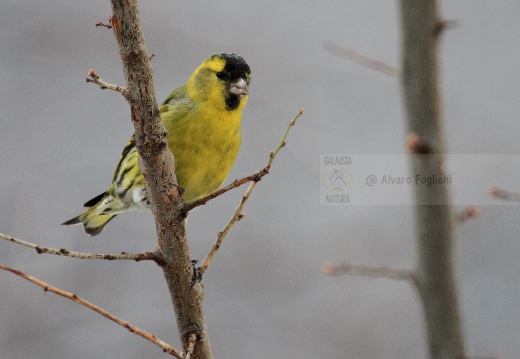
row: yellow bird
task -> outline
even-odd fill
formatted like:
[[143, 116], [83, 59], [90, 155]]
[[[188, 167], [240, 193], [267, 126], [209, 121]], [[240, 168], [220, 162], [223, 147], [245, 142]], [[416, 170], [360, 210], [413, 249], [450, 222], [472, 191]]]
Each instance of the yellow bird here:
[[[222, 53], [212, 55], [197, 68], [186, 83], [172, 92], [160, 106], [161, 118], [169, 134], [168, 144], [175, 158], [175, 171], [179, 186], [184, 189], [183, 198], [187, 203], [208, 195], [220, 188], [228, 176], [237, 156], [241, 142], [240, 127], [242, 113], [248, 98], [248, 88], [251, 77], [250, 68], [243, 58], [235, 54]], [[124, 149], [115, 171], [110, 189], [83, 204], [88, 209], [78, 216], [63, 223], [63, 225], [71, 225], [82, 224], [86, 233], [92, 236], [99, 234], [110, 220], [120, 213], [135, 210], [149, 210], [150, 206], [141, 171], [138, 164], [134, 135]]]

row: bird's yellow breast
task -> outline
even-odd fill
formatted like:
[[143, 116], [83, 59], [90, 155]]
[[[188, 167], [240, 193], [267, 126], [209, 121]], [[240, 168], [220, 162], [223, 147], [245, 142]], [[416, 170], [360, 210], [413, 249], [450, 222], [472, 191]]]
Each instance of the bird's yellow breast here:
[[213, 106], [204, 106], [199, 108], [194, 113], [175, 122], [173, 128], [169, 128], [169, 146], [175, 158], [176, 174], [179, 186], [184, 189], [183, 199], [189, 203], [205, 196], [220, 188], [228, 176], [237, 156], [241, 142], [240, 131], [241, 110], [229, 111], [215, 111]]

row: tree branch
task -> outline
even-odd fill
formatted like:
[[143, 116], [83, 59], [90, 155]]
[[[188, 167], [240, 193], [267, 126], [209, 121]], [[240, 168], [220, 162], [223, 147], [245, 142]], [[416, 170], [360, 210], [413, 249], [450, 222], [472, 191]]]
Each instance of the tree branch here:
[[488, 191], [489, 195], [495, 198], [501, 199], [514, 202], [520, 202], [520, 194], [519, 192], [515, 192], [503, 189], [493, 185], [488, 186]]
[[[253, 180], [243, 196], [242, 199], [234, 213], [223, 231], [218, 233], [217, 239], [202, 264], [198, 269], [199, 275], [202, 275], [208, 268], [214, 256], [218, 251], [222, 242], [233, 226], [237, 222], [245, 216], [245, 213], [241, 212], [250, 195], [258, 182], [253, 178]], [[286, 145], [286, 139], [291, 128], [295, 125], [296, 121], [304, 112], [304, 108], [301, 108], [298, 114], [289, 122], [288, 126], [281, 139], [276, 149], [269, 154], [269, 161], [261, 172], [263, 171], [267, 174], [273, 161], [280, 149]]]
[[[460, 316], [455, 270], [453, 249], [455, 222], [449, 185], [424, 186], [415, 185], [415, 214], [418, 249], [418, 261], [415, 273], [417, 285], [424, 311], [430, 359], [443, 359], [466, 358], [464, 338]], [[401, 0], [401, 21], [403, 38], [402, 71], [402, 84], [406, 109], [409, 136], [407, 145], [411, 153], [413, 173], [446, 176], [445, 163], [443, 154], [447, 152], [445, 143], [439, 86], [438, 57], [437, 53], [440, 35], [445, 25], [438, 15], [438, 1]]]
[[100, 79], [99, 75], [92, 69], [88, 71], [88, 75], [93, 79], [86, 78], [86, 82], [90, 83], [94, 83], [100, 86], [101, 89], [108, 89], [121, 93], [124, 97], [126, 93], [126, 88], [116, 85], [110, 84]]
[[361, 265], [357, 265], [348, 263], [343, 263], [339, 265], [335, 265], [331, 263], [325, 263], [322, 267], [322, 272], [327, 275], [332, 276], [337, 276], [347, 274], [383, 278], [408, 281], [415, 285], [415, 276], [413, 272], [409, 270], [394, 269], [386, 267], [377, 267]]
[[474, 205], [470, 205], [465, 208], [458, 213], [456, 217], [456, 221], [461, 224], [471, 219], [475, 219], [480, 217], [482, 213], [482, 211], [481, 207]]
[[378, 71], [390, 76], [394, 77], [398, 77], [400, 73], [399, 69], [380, 61], [372, 59], [364, 55], [358, 53], [354, 51], [338, 45], [330, 41], [324, 42], [324, 48], [331, 53], [339, 57], [344, 58], [360, 65], [376, 71]]
[[159, 265], [162, 260], [155, 252], [148, 252], [132, 254], [123, 252], [118, 254], [105, 254], [87, 253], [70, 251], [64, 248], [56, 249], [45, 247], [28, 242], [0, 233], [0, 237], [8, 241], [22, 245], [31, 248], [35, 249], [38, 254], [52, 254], [54, 255], [71, 257], [81, 259], [91, 259], [114, 260], [132, 260], [136, 261], [151, 260], [156, 261]]
[[190, 334], [188, 341], [189, 341], [189, 345], [184, 359], [191, 359], [192, 356], [194, 351], [195, 345], [197, 342], [197, 336], [194, 334]]
[[147, 53], [136, 0], [111, 0], [113, 14], [110, 20], [119, 48], [119, 53], [123, 64], [126, 83], [125, 97], [130, 105], [131, 116], [135, 131], [136, 145], [139, 155], [139, 166], [144, 176], [148, 197], [155, 220], [158, 239], [157, 252], [166, 263], [162, 266], [175, 312], [179, 334], [184, 349], [189, 348], [189, 334], [196, 334], [198, 341], [193, 354], [199, 359], [211, 359], [212, 355], [203, 310], [203, 292], [200, 284], [191, 285], [194, 272], [186, 236], [184, 220], [186, 216], [185, 203], [180, 196], [181, 192], [176, 182], [174, 157], [168, 146], [168, 134], [161, 119], [154, 91], [152, 71]]
[[256, 182], [260, 181], [262, 177], [269, 173], [265, 166], [263, 169], [241, 179], [237, 179], [233, 182], [217, 191], [216, 191], [209, 195], [205, 197], [190, 203], [186, 204], [186, 210], [189, 211], [197, 207], [204, 205], [211, 200], [225, 193], [246, 183], [252, 182]]
[[106, 27], [108, 29], [112, 29], [112, 26], [110, 24], [102, 23], [104, 22], [99, 22], [94, 25], [97, 27]]
[[142, 330], [135, 326], [119, 318], [91, 303], [81, 298], [76, 295], [53, 286], [36, 278], [4, 265], [0, 264], [0, 269], [7, 271], [25, 279], [43, 288], [45, 292], [49, 291], [56, 294], [71, 300], [92, 310], [110, 320], [126, 328], [131, 332], [136, 334], [148, 340], [163, 349], [163, 351], [170, 354], [179, 359], [184, 359], [184, 353], [172, 347], [158, 338], [154, 335]]

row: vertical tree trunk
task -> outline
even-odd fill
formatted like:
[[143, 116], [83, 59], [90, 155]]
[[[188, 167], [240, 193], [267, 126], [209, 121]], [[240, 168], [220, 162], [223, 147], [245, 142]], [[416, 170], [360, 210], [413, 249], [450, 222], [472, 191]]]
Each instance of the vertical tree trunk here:
[[184, 219], [186, 215], [177, 185], [174, 170], [174, 158], [168, 146], [168, 134], [160, 118], [157, 103], [155, 98], [151, 66], [147, 54], [136, 0], [111, 0], [113, 14], [111, 21], [119, 46], [119, 50], [124, 67], [124, 73], [127, 84], [125, 96], [131, 107], [131, 116], [135, 128], [136, 144], [140, 157], [139, 164], [144, 176], [149, 199], [155, 219], [158, 237], [158, 250], [165, 262], [162, 266], [174, 307], [180, 336], [184, 349], [188, 349], [188, 339], [191, 334], [196, 334], [199, 340], [195, 346], [194, 355], [201, 359], [208, 359], [212, 357], [202, 305], [202, 289], [200, 284], [192, 285], [193, 269], [185, 232]]
[[[459, 308], [456, 280], [454, 270], [454, 218], [451, 202], [450, 184], [441, 184], [426, 186], [418, 184], [415, 188], [416, 205], [415, 210], [418, 257], [416, 272], [417, 285], [424, 311], [430, 359], [458, 359], [466, 357]], [[439, 87], [438, 55], [438, 43], [444, 24], [438, 16], [438, 4], [436, 0], [401, 0], [403, 47], [402, 82], [408, 122], [408, 130], [418, 142], [412, 149], [412, 173], [427, 176], [435, 175], [446, 176], [444, 157], [446, 151]]]

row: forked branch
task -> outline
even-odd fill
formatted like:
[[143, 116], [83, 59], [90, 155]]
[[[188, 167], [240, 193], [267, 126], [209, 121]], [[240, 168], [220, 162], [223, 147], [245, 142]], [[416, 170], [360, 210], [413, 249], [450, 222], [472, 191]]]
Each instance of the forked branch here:
[[216, 191], [205, 197], [190, 203], [186, 204], [186, 210], [189, 211], [199, 206], [205, 205], [209, 201], [225, 193], [246, 183], [252, 182], [256, 182], [260, 181], [262, 177], [269, 173], [267, 168], [265, 166], [263, 169], [251, 175], [245, 177], [241, 179], [237, 179], [230, 184], [224, 187], [217, 191]]
[[22, 245], [31, 248], [35, 249], [38, 254], [52, 254], [54, 255], [71, 257], [81, 259], [91, 259], [114, 260], [132, 260], [136, 261], [151, 260], [156, 261], [159, 265], [161, 262], [161, 258], [155, 252], [148, 252], [132, 254], [123, 252], [118, 254], [107, 254], [87, 253], [70, 251], [64, 248], [56, 249], [46, 247], [38, 245], [25, 241], [0, 233], [0, 237], [8, 241]]
[[[246, 191], [233, 215], [226, 226], [223, 231], [218, 234], [216, 241], [200, 267], [198, 269], [200, 276], [206, 271], [215, 255], [218, 251], [224, 239], [235, 223], [245, 216], [242, 210], [250, 195], [258, 182], [254, 177], [253, 180]], [[282, 147], [286, 146], [286, 139], [290, 130], [295, 124], [298, 118], [303, 114], [304, 110], [302, 107], [298, 114], [291, 120], [276, 149], [269, 153], [269, 160], [264, 168], [261, 172], [263, 171], [267, 174], [274, 159]], [[234, 186], [233, 188], [238, 186]]]

